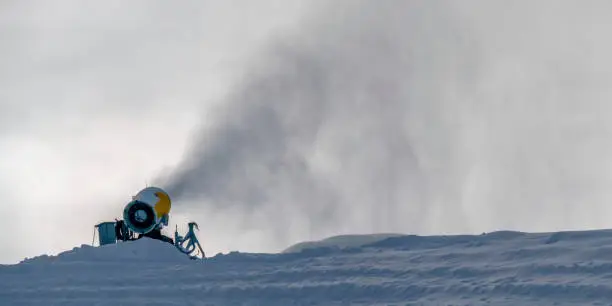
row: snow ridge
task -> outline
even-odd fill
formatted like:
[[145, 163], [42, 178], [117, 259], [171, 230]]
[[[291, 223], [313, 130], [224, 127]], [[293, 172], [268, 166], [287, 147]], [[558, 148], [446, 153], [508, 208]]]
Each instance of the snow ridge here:
[[600, 305], [612, 303], [612, 230], [575, 232], [531, 233], [503, 231], [479, 235], [436, 236], [394, 235], [373, 241], [371, 237], [343, 236], [341, 245], [331, 245], [328, 240], [308, 243], [308, 247], [296, 251], [277, 254], [230, 253], [217, 255], [204, 261], [189, 260], [166, 243], [148, 239], [102, 247], [82, 246], [55, 256], [43, 256], [26, 260], [17, 265], [0, 266], [0, 301], [9, 305], [258, 305], [552, 305]]

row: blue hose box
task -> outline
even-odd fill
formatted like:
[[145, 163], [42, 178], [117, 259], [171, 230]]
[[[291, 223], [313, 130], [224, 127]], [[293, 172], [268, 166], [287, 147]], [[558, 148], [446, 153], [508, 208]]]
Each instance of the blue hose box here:
[[116, 244], [115, 222], [103, 222], [95, 226], [98, 228], [99, 244], [100, 246], [110, 244]]

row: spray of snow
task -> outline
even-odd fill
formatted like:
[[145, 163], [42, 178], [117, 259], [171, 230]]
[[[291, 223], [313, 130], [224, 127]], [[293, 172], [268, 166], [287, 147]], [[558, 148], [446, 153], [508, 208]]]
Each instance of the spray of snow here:
[[260, 231], [269, 244], [285, 245], [291, 241], [351, 232], [409, 231], [419, 233], [480, 231], [500, 228], [529, 230], [605, 226], [610, 224], [603, 216], [610, 212], [612, 163], [612, 125], [605, 115], [610, 112], [611, 44], [602, 39], [612, 27], [603, 6], [570, 2], [526, 3], [427, 1], [337, 1], [310, 17], [299, 32], [278, 38], [263, 55], [255, 56], [251, 67], [216, 111], [207, 113], [206, 126], [196, 136], [182, 163], [171, 176], [158, 179], [176, 198], [176, 211], [184, 211], [206, 220], [220, 219], [236, 229], [233, 236]]

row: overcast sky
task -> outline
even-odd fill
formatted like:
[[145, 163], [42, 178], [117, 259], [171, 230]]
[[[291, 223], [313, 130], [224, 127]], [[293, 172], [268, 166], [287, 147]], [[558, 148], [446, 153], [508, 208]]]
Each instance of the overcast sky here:
[[174, 200], [172, 224], [199, 221], [201, 239], [209, 254], [234, 250], [273, 252], [299, 241], [349, 233], [396, 232], [423, 234], [472, 233], [502, 229], [538, 231], [611, 227], [612, 172], [612, 83], [609, 5], [606, 1], [509, 2], [505, 1], [327, 1], [246, 1], [186, 1], [169, 3], [161, 1], [108, 1], [95, 5], [80, 1], [4, 1], [0, 6], [0, 184], [2, 217], [0, 263], [16, 262], [27, 256], [58, 252], [91, 242], [94, 224], [119, 217], [129, 198], [149, 182], [169, 190]]
[[91, 241], [94, 224], [121, 216], [122, 208], [137, 191], [152, 181], [159, 172], [179, 162], [189, 135], [195, 127], [205, 123], [200, 121], [207, 107], [227, 91], [231, 75], [240, 73], [246, 57], [257, 52], [271, 37], [289, 30], [302, 10], [300, 2], [270, 1], [182, 1], [180, 5], [161, 1], [108, 1], [98, 5], [81, 1], [4, 1], [0, 5], [0, 186], [4, 199], [1, 203], [4, 222], [0, 227], [0, 240], [3, 244], [0, 262], [14, 261], [46, 252], [56, 252]]

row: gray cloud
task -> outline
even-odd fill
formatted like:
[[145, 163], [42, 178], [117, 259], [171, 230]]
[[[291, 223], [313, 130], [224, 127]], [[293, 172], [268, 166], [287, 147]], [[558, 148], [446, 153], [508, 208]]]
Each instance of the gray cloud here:
[[[462, 41], [464, 34], [443, 10], [419, 9], [417, 4], [395, 2], [380, 5], [337, 3], [322, 15], [313, 16], [311, 28], [273, 45], [266, 56], [255, 58], [252, 72], [244, 76], [235, 93], [222, 102], [223, 110], [206, 117], [215, 123], [201, 133], [179, 171], [167, 180], [169, 191], [180, 200], [200, 199], [219, 209], [242, 207], [248, 224], [273, 228], [272, 232], [286, 234], [291, 225], [307, 220], [311, 234], [333, 233], [344, 228], [355, 230], [398, 230], [427, 228], [432, 212], [436, 205], [445, 207], [443, 219], [455, 218], [456, 229], [463, 228], [461, 203], [450, 204], [459, 196], [462, 166], [453, 150], [460, 140], [456, 134], [454, 117], [457, 106], [444, 98], [460, 73], [474, 74], [474, 68], [462, 66], [476, 57], [469, 42]], [[256, 209], [285, 216], [268, 223], [259, 219]], [[462, 58], [458, 59], [450, 51], [460, 53]], [[436, 39], [429, 38], [429, 31], [437, 35]]]
[[206, 103], [203, 99], [218, 94], [235, 65], [239, 64], [243, 52], [253, 52], [271, 28], [290, 23], [292, 5], [284, 7], [285, 16], [268, 15], [266, 20], [261, 20], [267, 11], [278, 7], [280, 1], [268, 1], [259, 5], [242, 3], [243, 10], [235, 10], [235, 3], [207, 1], [186, 1], [179, 6], [159, 1], [134, 1], [128, 5], [118, 1], [110, 1], [96, 6], [78, 1], [63, 1], [52, 4], [45, 1], [6, 3], [7, 8], [0, 13], [0, 38], [4, 42], [0, 52], [0, 97], [2, 101], [2, 114], [20, 119], [14, 129], [27, 125], [39, 126], [59, 118], [96, 115], [96, 117], [139, 116], [145, 108], [149, 112], [160, 111], [175, 114], [177, 109], [201, 110]]
[[[603, 224], [596, 212], [607, 211], [609, 175], [599, 168], [608, 162], [610, 126], [601, 114], [611, 109], [602, 97], [611, 97], [606, 85], [610, 80], [609, 44], [598, 38], [605, 34], [591, 25], [607, 20], [600, 7], [559, 2], [551, 7], [542, 3], [528, 5], [475, 2], [382, 1], [335, 2], [308, 21], [294, 36], [281, 38], [262, 56], [255, 56], [250, 71], [236, 84], [234, 93], [222, 101], [222, 110], [206, 116], [207, 125], [196, 138], [182, 164], [172, 176], [158, 179], [178, 198], [177, 210], [238, 211], [244, 227], [268, 230], [283, 242], [350, 231], [462, 232], [504, 228], [539, 230]], [[565, 23], [568, 17], [578, 22]]]
[[[0, 232], [20, 235], [19, 245], [10, 242], [10, 235], [0, 237], [4, 249], [0, 254], [0, 262], [13, 261], [29, 256], [57, 252], [90, 242], [93, 224], [120, 216], [123, 207], [133, 194], [150, 182], [155, 172], [174, 164], [180, 156], [188, 131], [193, 128], [195, 113], [201, 112], [226, 90], [228, 79], [242, 63], [244, 55], [256, 51], [271, 33], [291, 27], [305, 2], [286, 3], [278, 0], [252, 2], [216, 1], [182, 1], [180, 5], [163, 1], [107, 1], [95, 4], [70, 0], [66, 1], [2, 1], [0, 7], [0, 180], [4, 198], [12, 200], [0, 202], [3, 218], [20, 221], [0, 223]], [[44, 240], [38, 236], [43, 232], [49, 235]]]

